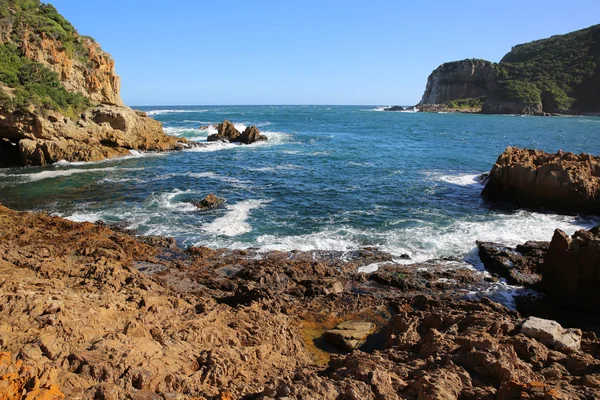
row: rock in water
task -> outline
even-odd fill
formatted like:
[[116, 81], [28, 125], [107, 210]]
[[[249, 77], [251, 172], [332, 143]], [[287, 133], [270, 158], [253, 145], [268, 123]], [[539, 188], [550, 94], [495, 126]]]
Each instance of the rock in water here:
[[521, 333], [531, 338], [538, 340], [549, 347], [561, 350], [570, 350], [575, 351], [579, 350], [581, 346], [582, 332], [578, 329], [564, 329], [558, 322], [551, 320], [543, 319], [535, 317], [531, 317], [526, 320], [521, 329]]
[[213, 194], [208, 194], [204, 199], [199, 202], [193, 202], [192, 204], [198, 208], [199, 209], [204, 210], [216, 208], [223, 204], [225, 201], [225, 199], [218, 197]]
[[334, 329], [326, 331], [324, 335], [325, 340], [334, 345], [346, 350], [353, 350], [359, 348], [366, 340], [369, 335], [373, 333], [376, 327], [374, 323], [362, 321], [347, 321], [340, 324]]
[[548, 242], [543, 242], [529, 241], [514, 248], [506, 247], [501, 244], [490, 242], [484, 242], [476, 241], [479, 252], [479, 256], [485, 267], [489, 271], [505, 278], [511, 284], [517, 284], [539, 289], [540, 283], [542, 279], [540, 270], [548, 249]]
[[600, 314], [600, 283], [598, 279], [600, 275], [600, 226], [588, 231], [582, 230], [575, 232], [571, 238], [564, 232], [559, 229], [555, 231], [542, 267], [543, 287], [546, 293], [559, 304]]
[[221, 141], [238, 142], [241, 134], [229, 120], [225, 120], [223, 123], [217, 125], [217, 129], [218, 133], [214, 134], [208, 136], [207, 141]]
[[261, 135], [259, 130], [258, 130], [256, 126], [252, 125], [254, 126], [248, 127], [246, 128], [239, 138], [239, 142], [246, 144], [250, 144], [259, 141], [265, 141], [269, 139], [264, 135]]
[[394, 106], [390, 107], [387, 107], [382, 110], [384, 111], [403, 111], [405, 110], [404, 107], [400, 106]]
[[600, 214], [600, 157], [582, 153], [578, 155], [560, 151], [555, 154], [551, 154], [536, 150], [531, 150], [508, 147], [498, 158], [490, 173], [489, 180], [482, 193], [486, 199], [496, 201], [507, 201], [522, 206], [552, 210], [560, 212], [577, 213]]

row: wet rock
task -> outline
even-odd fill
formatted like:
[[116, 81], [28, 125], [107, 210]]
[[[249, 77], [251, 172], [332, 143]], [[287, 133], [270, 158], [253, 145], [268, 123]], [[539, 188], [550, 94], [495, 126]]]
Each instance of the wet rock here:
[[600, 214], [600, 158], [592, 155], [583, 153], [579, 155], [562, 151], [552, 154], [537, 150], [531, 150], [508, 147], [498, 158], [490, 173], [489, 180], [482, 193], [486, 199], [494, 201], [506, 201], [522, 206], [552, 210], [560, 212]]
[[224, 122], [217, 125], [217, 133], [208, 136], [207, 141], [218, 141], [239, 142], [241, 134], [229, 120], [224, 120]]
[[245, 144], [250, 144], [259, 141], [265, 141], [269, 139], [264, 135], [262, 135], [255, 125], [246, 128], [241, 134], [238, 141]]
[[199, 202], [192, 202], [192, 204], [201, 210], [207, 210], [216, 208], [220, 206], [225, 203], [225, 199], [218, 197], [217, 196], [213, 194], [208, 194], [204, 199]]
[[578, 329], [564, 329], [560, 324], [555, 321], [543, 319], [535, 317], [529, 317], [525, 322], [521, 328], [521, 333], [528, 337], [538, 340], [548, 346], [560, 350], [564, 350], [575, 351], [580, 349], [582, 332]]
[[373, 333], [376, 327], [374, 323], [363, 321], [346, 321], [346, 322], [339, 324], [336, 328], [325, 332], [324, 337], [328, 342], [341, 348], [350, 351], [358, 348], [364, 343], [369, 335]]
[[521, 285], [537, 289], [541, 288], [541, 267], [548, 248], [548, 242], [535, 242], [531, 241], [513, 248], [507, 247], [497, 243], [476, 241], [479, 252], [479, 256], [486, 269], [492, 273], [498, 275], [507, 279], [508, 283], [513, 284]]
[[390, 106], [392, 107], [387, 107], [382, 110], [384, 111], [404, 111], [405, 109], [404, 107], [400, 106]]

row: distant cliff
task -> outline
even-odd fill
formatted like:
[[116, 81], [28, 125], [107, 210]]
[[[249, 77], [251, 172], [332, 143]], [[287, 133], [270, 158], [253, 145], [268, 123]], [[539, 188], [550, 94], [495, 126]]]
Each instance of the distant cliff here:
[[164, 134], [160, 123], [123, 105], [120, 95], [120, 81], [115, 72], [114, 61], [92, 38], [80, 35], [70, 23], [51, 5], [42, 3], [38, 0], [0, 0], [0, 165], [43, 165], [64, 159], [68, 161], [93, 161], [128, 154], [130, 149], [153, 150], [174, 149], [177, 145], [177, 140]]
[[600, 24], [570, 33], [515, 46], [499, 63], [473, 59], [444, 63], [429, 76], [424, 96], [419, 104], [423, 108], [436, 108], [429, 105], [444, 105], [449, 108], [459, 109], [463, 107], [478, 108], [484, 113], [540, 114], [545, 113], [600, 113]]

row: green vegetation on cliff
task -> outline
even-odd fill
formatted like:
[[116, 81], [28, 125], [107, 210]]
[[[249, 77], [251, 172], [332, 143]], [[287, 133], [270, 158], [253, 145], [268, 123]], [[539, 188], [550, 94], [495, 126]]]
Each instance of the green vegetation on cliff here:
[[485, 60], [469, 59], [445, 63], [431, 73], [421, 103], [443, 104], [451, 108], [464, 108], [476, 105], [472, 99], [485, 97], [482, 107], [483, 113], [565, 113], [600, 112], [600, 24], [577, 31], [515, 46], [499, 63], [493, 63]]
[[485, 101], [486, 97], [484, 96], [482, 97], [474, 98], [458, 99], [449, 101], [444, 104], [451, 109], [459, 109], [457, 110], [466, 109], [480, 109]]
[[44, 4], [37, 0], [0, 0], [0, 27], [12, 27], [9, 37], [1, 39], [5, 42], [0, 44], [0, 107], [11, 111], [28, 109], [31, 105], [44, 109], [57, 110], [68, 116], [73, 117], [92, 104], [83, 94], [68, 91], [60, 80], [58, 74], [41, 64], [30, 60], [24, 56], [20, 48], [15, 44], [20, 42], [20, 38], [25, 36], [25, 32], [31, 32], [35, 41], [45, 37], [60, 41], [67, 55], [81, 59], [86, 57], [87, 52], [81, 43], [73, 26], [65, 19], [57, 11], [52, 5]]
[[524, 103], [542, 103], [543, 108], [548, 111], [566, 111], [572, 109], [584, 111], [598, 110], [600, 106], [600, 81], [597, 76], [600, 72], [600, 24], [564, 35], [560, 35], [515, 46], [510, 52], [505, 55], [498, 65], [499, 73], [500, 94], [504, 100], [520, 101]]

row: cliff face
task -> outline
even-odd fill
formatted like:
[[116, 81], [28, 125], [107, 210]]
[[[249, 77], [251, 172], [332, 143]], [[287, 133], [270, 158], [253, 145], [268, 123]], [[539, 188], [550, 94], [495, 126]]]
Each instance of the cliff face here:
[[497, 63], [481, 60], [466, 60], [443, 64], [429, 76], [426, 89], [419, 105], [442, 104], [450, 108], [460, 108], [465, 104], [473, 104], [473, 100], [486, 99], [481, 106], [482, 113], [536, 114], [549, 113], [600, 113], [600, 24], [585, 29], [516, 46]]
[[425, 92], [419, 104], [440, 104], [457, 99], [476, 98], [485, 96], [495, 83], [498, 72], [491, 62], [483, 60], [463, 60], [443, 64], [431, 73], [428, 79]]
[[178, 148], [177, 139], [165, 135], [160, 123], [124, 105], [120, 96], [120, 78], [116, 75], [114, 61], [92, 38], [81, 36], [53, 7], [34, 0], [10, 0], [0, 3], [0, 165], [43, 165], [61, 160], [74, 161], [93, 161], [130, 154], [129, 149], [161, 151]]
[[97, 43], [88, 38], [78, 37], [77, 39], [87, 54], [83, 60], [67, 55], [64, 46], [58, 41], [47, 37], [43, 34], [37, 35], [31, 31], [26, 31], [23, 37], [19, 39], [21, 49], [25, 57], [41, 64], [56, 72], [67, 90], [74, 92], [80, 92], [93, 101], [98, 103], [116, 105], [123, 105], [120, 95], [120, 79], [115, 72], [115, 64], [110, 55], [104, 52]]

